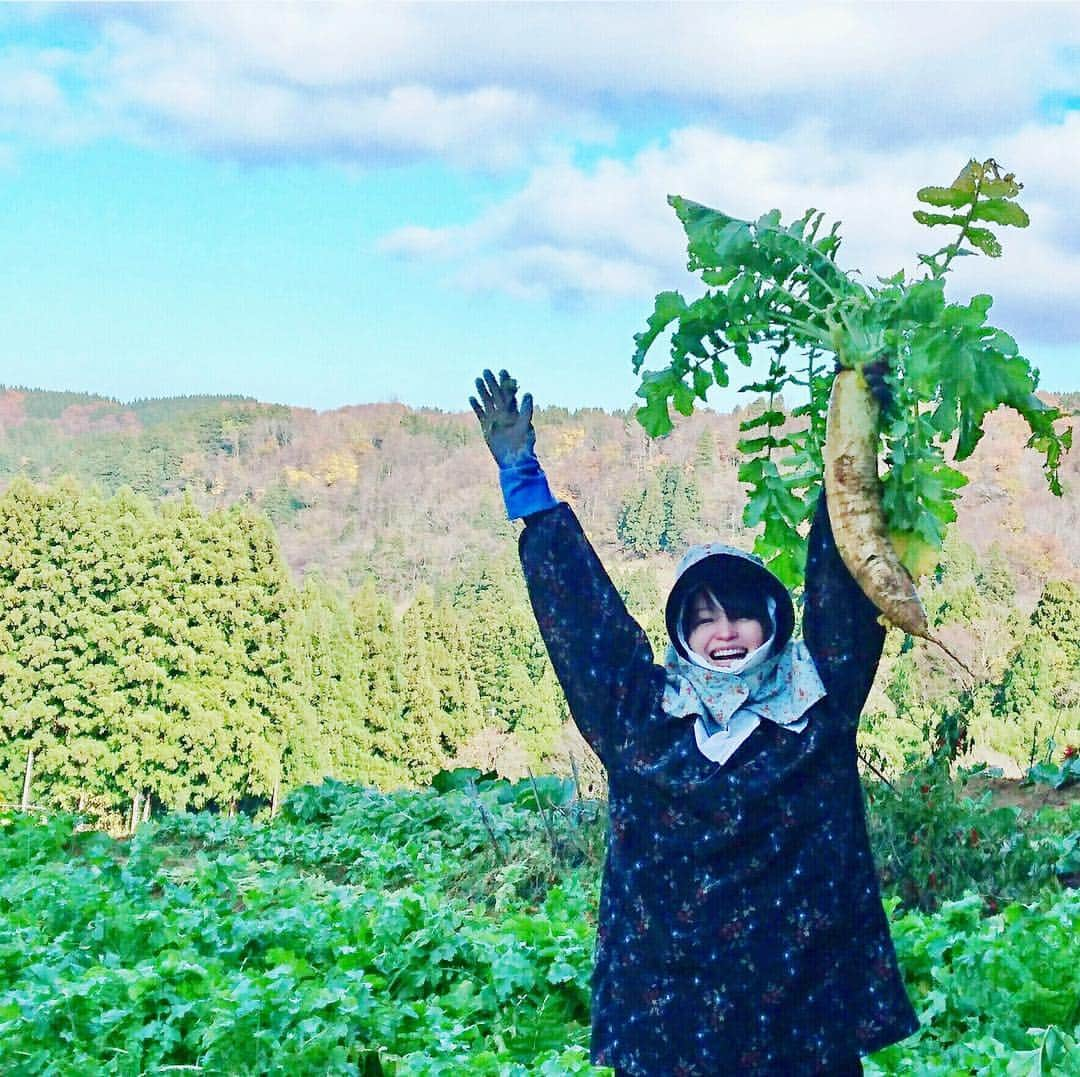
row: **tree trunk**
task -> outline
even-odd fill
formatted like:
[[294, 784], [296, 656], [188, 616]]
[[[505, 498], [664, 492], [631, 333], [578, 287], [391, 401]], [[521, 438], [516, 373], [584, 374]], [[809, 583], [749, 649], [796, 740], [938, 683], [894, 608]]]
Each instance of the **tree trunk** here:
[[151, 815], [151, 793], [147, 792], [145, 796], [142, 815], [142, 822], [149, 822]]
[[237, 801], [232, 799], [229, 803], [227, 818], [235, 818], [237, 811]]
[[23, 812], [28, 811], [31, 803], [31, 792], [34, 755], [33, 750], [28, 750], [22, 795], [21, 808]]
[[132, 806], [130, 820], [129, 833], [134, 834], [138, 823], [140, 819], [141, 795], [137, 790], [133, 795]]
[[280, 778], [275, 782], [272, 795], [270, 814], [272, 818], [276, 817], [280, 806], [280, 797], [281, 783]]
[[86, 792], [80, 792], [78, 800], [77, 810], [80, 814], [86, 809], [88, 798]]

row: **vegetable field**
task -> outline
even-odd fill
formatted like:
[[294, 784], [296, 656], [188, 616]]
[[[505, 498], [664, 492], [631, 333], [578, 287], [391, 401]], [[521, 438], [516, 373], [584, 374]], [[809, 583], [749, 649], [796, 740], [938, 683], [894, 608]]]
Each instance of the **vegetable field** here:
[[[387, 794], [332, 782], [294, 791], [273, 821], [178, 813], [144, 825], [126, 842], [79, 826], [76, 816], [11, 813], [0, 817], [0, 1070], [8, 1075], [201, 1073], [208, 1074], [603, 1074], [588, 1063], [589, 980], [605, 822], [604, 803], [579, 799], [571, 780], [547, 778], [510, 785], [461, 771], [440, 774], [433, 789]], [[907, 773], [894, 787], [867, 785], [872, 834], [901, 965], [923, 1026], [917, 1035], [866, 1060], [868, 1074], [1080, 1074], [1080, 962], [1076, 961], [1080, 892], [1073, 888], [1080, 872], [1080, 803], [1031, 813], [992, 805], [932, 766]]]

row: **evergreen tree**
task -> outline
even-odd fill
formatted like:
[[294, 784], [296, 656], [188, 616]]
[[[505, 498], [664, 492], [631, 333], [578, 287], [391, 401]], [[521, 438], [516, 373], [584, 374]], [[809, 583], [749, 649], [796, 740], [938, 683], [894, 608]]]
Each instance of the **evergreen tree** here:
[[702, 507], [700, 493], [695, 480], [681, 468], [670, 464], [660, 464], [650, 475], [644, 488], [624, 502], [617, 522], [617, 536], [626, 548], [638, 554], [680, 550], [687, 545], [692, 528], [699, 521]]
[[7, 789], [21, 778], [27, 752], [35, 753], [35, 789], [45, 800], [71, 807], [88, 796], [118, 808], [149, 793], [169, 808], [230, 803], [247, 794], [269, 795], [279, 784], [305, 781], [323, 774], [325, 748], [296, 651], [295, 596], [273, 534], [264, 521], [234, 510], [205, 519], [190, 502], [168, 505], [160, 513], [128, 490], [107, 501], [65, 483], [43, 491], [19, 482], [0, 501], [0, 745], [0, 765]]
[[455, 589], [453, 603], [459, 613], [468, 648], [468, 660], [474, 676], [482, 714], [482, 728], [515, 732], [520, 728], [538, 746], [554, 735], [565, 720], [565, 704], [560, 690], [550, 688], [556, 684], [517, 563], [508, 558], [485, 566]]
[[993, 694], [991, 708], [994, 715], [1007, 721], [1012, 727], [1011, 745], [1018, 757], [1031, 746], [1037, 751], [1039, 737], [1058, 736], [1074, 741], [1080, 726], [1080, 598], [1075, 586], [1065, 581], [1052, 581], [1046, 585], [1031, 617], [1028, 629], [1008, 664]]
[[483, 727], [483, 714], [480, 697], [469, 658], [468, 640], [458, 612], [447, 598], [437, 604], [431, 631], [431, 657], [439, 695], [441, 715], [441, 748], [452, 756], [457, 748]]
[[696, 473], [706, 474], [714, 468], [716, 460], [716, 453], [714, 436], [711, 430], [706, 429], [702, 431], [696, 444], [693, 459], [693, 468]]
[[664, 550], [677, 551], [688, 545], [688, 535], [701, 516], [701, 497], [696, 483], [693, 477], [680, 468], [669, 465], [660, 469], [659, 476], [663, 493], [664, 513], [664, 532], [661, 545]]
[[300, 593], [296, 627], [297, 637], [294, 665], [304, 664], [306, 668], [301, 680], [310, 686], [308, 704], [317, 718], [320, 738], [326, 744], [326, 771], [340, 780], [363, 780], [368, 776], [366, 764], [372, 754], [371, 731], [367, 723], [366, 681], [349, 605], [320, 576], [312, 575], [307, 578]]
[[435, 667], [433, 640], [434, 632], [434, 601], [430, 589], [422, 588], [402, 618], [402, 739], [399, 758], [415, 781], [423, 783], [444, 767], [446, 758], [442, 748], [442, 713], [439, 677]]
[[361, 780], [384, 789], [394, 788], [408, 781], [410, 776], [402, 761], [402, 745], [406, 739], [405, 724], [402, 717], [402, 665], [401, 634], [389, 600], [377, 592], [375, 580], [368, 575], [353, 597], [351, 603], [355, 649], [364, 701], [364, 720], [370, 742], [370, 757], [357, 764]]
[[616, 533], [621, 543], [629, 550], [639, 554], [659, 552], [663, 547], [665, 532], [665, 508], [662, 490], [653, 473], [641, 491], [624, 502], [618, 518]]

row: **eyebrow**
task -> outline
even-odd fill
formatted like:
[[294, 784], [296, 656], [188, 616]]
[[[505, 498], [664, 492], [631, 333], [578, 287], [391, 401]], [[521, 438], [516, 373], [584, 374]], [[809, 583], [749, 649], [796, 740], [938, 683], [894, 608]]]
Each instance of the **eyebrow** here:
[[722, 603], [705, 600], [698, 600], [692, 605], [687, 614], [688, 618], [692, 620], [701, 619], [715, 609], [726, 610]]

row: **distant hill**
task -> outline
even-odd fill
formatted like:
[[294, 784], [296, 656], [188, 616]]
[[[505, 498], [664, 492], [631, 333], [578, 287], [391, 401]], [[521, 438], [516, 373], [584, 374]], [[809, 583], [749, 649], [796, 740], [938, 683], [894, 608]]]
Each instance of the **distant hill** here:
[[[514, 528], [503, 517], [495, 470], [470, 412], [449, 413], [394, 404], [359, 405], [326, 412], [261, 403], [246, 397], [194, 396], [121, 402], [100, 396], [0, 387], [0, 490], [19, 474], [42, 484], [67, 475], [108, 492], [127, 486], [154, 499], [189, 497], [204, 510], [241, 502], [251, 503], [274, 520], [288, 564], [298, 577], [314, 570], [351, 589], [370, 573], [401, 601], [424, 582], [438, 585], [475, 559], [512, 556]], [[557, 494], [572, 504], [608, 563], [643, 561], [665, 571], [685, 542], [716, 538], [747, 545], [753, 540], [740, 521], [745, 494], [736, 479], [737, 423], [761, 403], [730, 413], [699, 412], [662, 441], [650, 442], [629, 412], [552, 408], [537, 411], [538, 451]], [[960, 500], [959, 535], [979, 553], [997, 545], [1016, 575], [1021, 599], [1033, 604], [1047, 578], [1078, 579], [1080, 560], [1080, 450], [1074, 452], [1062, 470], [1067, 494], [1058, 500], [1046, 492], [1037, 457], [1025, 448], [1025, 424], [1009, 412], [988, 416], [986, 436], [963, 469], [970, 480]], [[1080, 393], [1051, 398], [1065, 408], [1077, 408]]]

